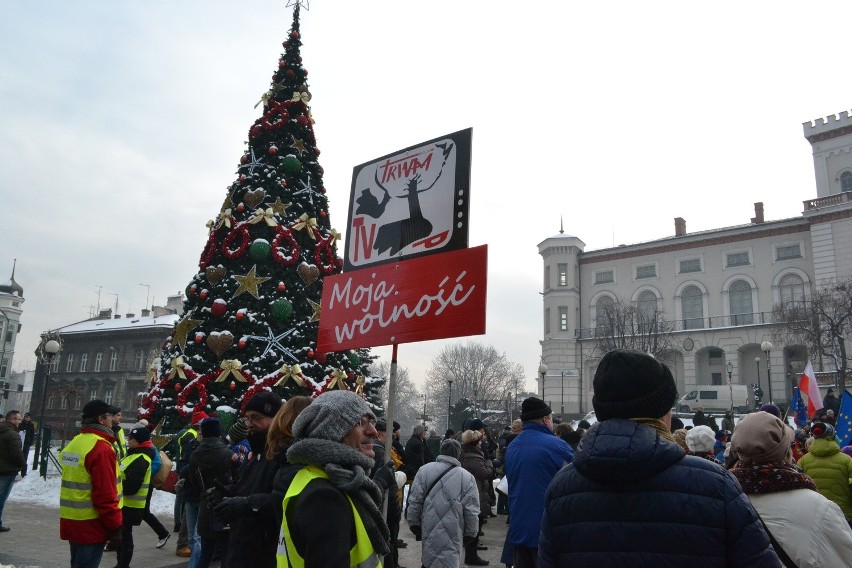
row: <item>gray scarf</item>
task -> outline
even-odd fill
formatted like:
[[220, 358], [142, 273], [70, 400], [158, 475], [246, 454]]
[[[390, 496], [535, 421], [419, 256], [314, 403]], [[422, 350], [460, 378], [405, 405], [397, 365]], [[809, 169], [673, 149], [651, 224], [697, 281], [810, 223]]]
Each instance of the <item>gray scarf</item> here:
[[314, 438], [297, 440], [287, 451], [287, 460], [292, 464], [314, 465], [323, 469], [329, 477], [329, 481], [342, 492], [347, 494], [368, 513], [362, 520], [375, 551], [381, 556], [389, 554], [390, 532], [379, 508], [382, 498], [381, 490], [365, 473], [373, 467], [374, 461], [355, 449], [333, 441]]

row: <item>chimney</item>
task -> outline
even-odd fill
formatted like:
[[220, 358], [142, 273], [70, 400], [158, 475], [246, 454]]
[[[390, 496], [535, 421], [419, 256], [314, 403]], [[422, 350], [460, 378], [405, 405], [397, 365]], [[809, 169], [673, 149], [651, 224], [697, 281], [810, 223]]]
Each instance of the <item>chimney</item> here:
[[136, 316], [135, 315], [134, 313], [128, 313], [124, 316], [129, 319], [130, 319]]
[[144, 317], [149, 317], [151, 313], [152, 312], [148, 309], [142, 309], [141, 312], [141, 316]]
[[115, 314], [113, 317], [113, 319], [120, 319], [121, 317], [121, 315], [119, 314]]
[[764, 223], [764, 206], [762, 202], [755, 202], [754, 205], [755, 213], [755, 217], [751, 219], [751, 223]]
[[678, 217], [674, 219], [675, 225], [675, 236], [684, 236], [686, 233], [686, 225], [685, 221], [682, 217]]

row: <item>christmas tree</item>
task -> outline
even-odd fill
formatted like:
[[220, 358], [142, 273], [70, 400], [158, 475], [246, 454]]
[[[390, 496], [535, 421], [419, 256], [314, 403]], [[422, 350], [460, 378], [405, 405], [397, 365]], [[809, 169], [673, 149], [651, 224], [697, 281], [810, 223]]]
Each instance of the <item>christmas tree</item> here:
[[249, 129], [247, 149], [241, 157], [237, 173], [216, 219], [208, 223], [209, 237], [200, 258], [199, 269], [187, 287], [184, 312], [165, 345], [158, 364], [151, 368], [151, 386], [143, 401], [140, 417], [161, 424], [165, 431], [180, 429], [195, 409], [234, 415], [257, 392], [270, 389], [286, 399], [296, 395], [315, 396], [331, 388], [361, 391], [376, 408], [377, 385], [365, 375], [372, 358], [366, 350], [320, 353], [315, 348], [324, 276], [340, 272], [343, 263], [335, 250], [340, 234], [332, 229], [309, 103], [311, 98], [300, 54], [299, 3], [295, 3], [293, 22], [269, 90], [261, 99], [263, 113]]

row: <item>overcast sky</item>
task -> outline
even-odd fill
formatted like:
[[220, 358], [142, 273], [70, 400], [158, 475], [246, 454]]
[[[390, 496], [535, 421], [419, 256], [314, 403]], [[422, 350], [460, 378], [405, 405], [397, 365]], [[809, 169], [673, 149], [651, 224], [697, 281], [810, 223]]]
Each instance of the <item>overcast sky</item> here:
[[[815, 197], [812, 157], [800, 123], [852, 108], [852, 75], [848, 71], [848, 6], [842, 2], [787, 3], [599, 2], [416, 0], [313, 0], [301, 16], [304, 62], [313, 96], [311, 104], [334, 227], [345, 228], [352, 167], [393, 151], [466, 127], [473, 127], [470, 245], [489, 244], [487, 335], [473, 338], [493, 345], [524, 367], [530, 388], [540, 359], [542, 263], [535, 245], [560, 230], [581, 238], [590, 250], [673, 235], [673, 217], [685, 217], [688, 232], [748, 223], [756, 201], [764, 201], [767, 220], [799, 216], [803, 200]], [[292, 18], [284, 0], [220, 1], [73, 2], [5, 0], [0, 25], [0, 282], [8, 277], [14, 257], [26, 300], [13, 368], [32, 368], [39, 333], [87, 318], [102, 285], [101, 307], [114, 306], [116, 293], [120, 312], [140, 313], [150, 284], [150, 303], [184, 290], [195, 270], [207, 233], [205, 223], [216, 215], [232, 180], [261, 94], [267, 90]], [[455, 339], [399, 346], [399, 362], [420, 383], [433, 355]], [[374, 351], [389, 359], [389, 346]]]

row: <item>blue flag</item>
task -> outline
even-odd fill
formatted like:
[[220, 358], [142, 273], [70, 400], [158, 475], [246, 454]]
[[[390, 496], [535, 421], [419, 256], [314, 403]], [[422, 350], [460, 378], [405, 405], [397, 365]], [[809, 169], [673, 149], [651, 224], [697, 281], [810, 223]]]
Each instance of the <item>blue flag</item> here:
[[794, 387], [794, 393], [790, 404], [790, 408], [794, 413], [794, 420], [797, 425], [801, 427], [807, 423], [807, 409], [798, 387]]
[[852, 395], [848, 392], [844, 390], [842, 394], [841, 403], [838, 415], [836, 419], [836, 438], [841, 448], [852, 443]]

